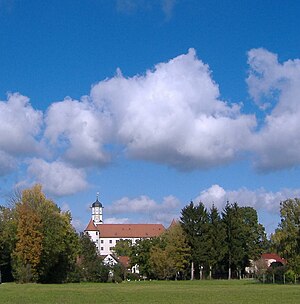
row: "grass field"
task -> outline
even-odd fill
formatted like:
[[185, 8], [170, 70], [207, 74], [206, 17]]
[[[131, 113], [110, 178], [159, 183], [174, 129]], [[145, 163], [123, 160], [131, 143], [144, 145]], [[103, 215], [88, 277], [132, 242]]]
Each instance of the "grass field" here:
[[107, 303], [197, 303], [225, 304], [230, 303], [246, 304], [250, 303], [269, 304], [273, 303], [296, 304], [300, 303], [300, 285], [282, 285], [260, 284], [250, 281], [225, 281], [166, 281], [158, 282], [154, 281], [150, 282], [125, 282], [120, 284], [104, 283], [63, 284], [59, 285], [22, 284], [8, 283], [0, 285], [0, 304], [9, 304], [13, 303], [28, 304], [40, 303], [63, 304], [68, 303], [73, 304], [80, 303], [84, 304]]

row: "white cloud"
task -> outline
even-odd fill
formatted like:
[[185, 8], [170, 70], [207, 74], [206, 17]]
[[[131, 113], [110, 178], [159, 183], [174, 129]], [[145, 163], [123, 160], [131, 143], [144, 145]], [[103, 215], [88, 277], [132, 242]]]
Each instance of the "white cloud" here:
[[247, 139], [251, 137], [251, 131], [256, 124], [255, 116], [241, 114], [239, 104], [230, 105], [219, 99], [219, 91], [218, 87], [211, 77], [210, 68], [197, 58], [194, 49], [190, 49], [188, 53], [177, 57], [166, 63], [157, 64], [153, 71], [147, 71], [145, 75], [126, 78], [119, 71], [115, 77], [101, 82], [93, 87], [91, 93], [91, 98], [98, 106], [111, 114], [115, 128], [117, 139], [126, 146], [127, 154], [134, 158], [149, 160], [163, 163], [183, 169], [207, 168], [232, 161], [240, 151], [246, 149], [248, 144]]
[[16, 168], [17, 164], [17, 163], [16, 159], [12, 157], [8, 154], [0, 150], [0, 176], [5, 175], [11, 172]]
[[[180, 210], [180, 203], [178, 199], [173, 196], [164, 197], [162, 203], [158, 203], [147, 196], [143, 195], [136, 198], [131, 199], [127, 197], [122, 198], [106, 208], [107, 214], [118, 215], [118, 214], [129, 215], [126, 218], [138, 217], [138, 222], [144, 222], [142, 221], [151, 222], [164, 223], [165, 225], [169, 225], [173, 218], [177, 218]], [[107, 223], [107, 220], [104, 221]]]
[[81, 191], [87, 188], [87, 183], [85, 179], [85, 174], [83, 170], [71, 167], [66, 164], [62, 162], [57, 161], [49, 163], [41, 159], [34, 158], [30, 162], [28, 168], [28, 172], [34, 181], [43, 185], [43, 189], [48, 193], [57, 196], [61, 196], [73, 194]]
[[286, 168], [295, 166], [300, 164], [300, 134], [298, 130], [300, 130], [300, 59], [289, 60], [279, 64], [277, 55], [269, 52], [263, 49], [254, 49], [248, 52], [249, 59], [250, 73], [247, 82], [249, 87], [249, 91], [254, 100], [264, 109], [270, 109], [266, 116], [260, 131], [252, 138], [252, 142], [253, 150], [259, 155], [255, 166], [260, 170], [273, 170]]
[[51, 144], [57, 145], [63, 152], [63, 157], [70, 162], [80, 167], [97, 166], [105, 164], [109, 161], [109, 157], [103, 148], [105, 141], [110, 135], [110, 119], [103, 112], [99, 112], [93, 104], [89, 102], [87, 98], [83, 98], [82, 101], [71, 100], [70, 98], [66, 98], [64, 101], [53, 103], [48, 109], [45, 121], [46, 121], [46, 125], [45, 136], [49, 139]]
[[16, 165], [18, 157], [33, 155], [39, 153], [42, 148], [36, 138], [40, 134], [42, 123], [42, 113], [33, 109], [29, 102], [28, 98], [17, 93], [12, 94], [8, 94], [8, 98], [7, 101], [0, 101], [0, 175], [7, 173], [13, 169]]
[[112, 217], [105, 219], [105, 224], [126, 224], [130, 223], [130, 222], [129, 218], [121, 218]]
[[199, 196], [195, 198], [195, 202], [202, 202], [209, 208], [214, 204], [220, 211], [224, 208], [227, 201], [231, 203], [237, 202], [241, 206], [251, 206], [258, 210], [265, 210], [272, 213], [279, 213], [280, 202], [289, 198], [298, 197], [300, 196], [300, 189], [283, 189], [279, 191], [275, 192], [267, 191], [263, 188], [255, 190], [250, 190], [246, 188], [241, 188], [237, 190], [226, 190], [218, 185], [212, 185], [211, 187], [202, 191]]

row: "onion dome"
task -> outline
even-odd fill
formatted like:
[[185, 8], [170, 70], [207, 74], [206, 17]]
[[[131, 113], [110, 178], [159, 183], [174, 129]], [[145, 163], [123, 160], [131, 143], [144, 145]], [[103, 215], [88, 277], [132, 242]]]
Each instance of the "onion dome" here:
[[102, 208], [103, 207], [101, 201], [100, 203], [97, 196], [97, 200], [92, 204], [92, 208], [97, 207], [101, 207]]

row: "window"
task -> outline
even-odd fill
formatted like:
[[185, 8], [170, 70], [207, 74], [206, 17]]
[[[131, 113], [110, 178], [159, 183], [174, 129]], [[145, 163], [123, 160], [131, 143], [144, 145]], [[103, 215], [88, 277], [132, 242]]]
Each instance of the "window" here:
[[98, 235], [98, 232], [96, 230], [96, 235]]
[[104, 242], [103, 240], [100, 241], [102, 245]]
[[112, 240], [109, 240], [109, 243], [112, 244]]
[[104, 247], [101, 247], [101, 250], [104, 250]]

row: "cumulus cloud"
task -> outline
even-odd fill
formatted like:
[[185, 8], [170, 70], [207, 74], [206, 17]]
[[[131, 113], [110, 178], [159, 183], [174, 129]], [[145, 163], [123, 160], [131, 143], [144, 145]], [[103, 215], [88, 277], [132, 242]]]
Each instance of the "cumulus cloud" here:
[[[255, 115], [243, 114], [240, 104], [226, 102], [221, 99], [218, 85], [214, 81], [209, 67], [198, 58], [194, 49], [190, 49], [188, 53], [158, 64], [144, 74], [126, 78], [118, 69], [115, 76], [99, 82], [93, 86], [89, 95], [77, 100], [69, 98], [51, 104], [45, 114], [33, 108], [28, 98], [18, 93], [9, 94], [6, 101], [0, 101], [0, 176], [13, 171], [26, 161], [30, 178], [43, 184], [45, 190], [56, 195], [66, 195], [86, 189], [85, 169], [102, 166], [108, 163], [113, 155], [108, 151], [125, 151], [126, 155], [133, 159], [140, 159], [165, 164], [183, 170], [206, 169], [233, 161], [245, 152], [253, 152], [257, 169], [264, 171], [292, 167], [300, 164], [300, 119], [300, 59], [288, 60], [282, 63], [278, 62], [278, 56], [264, 49], [253, 49], [248, 52], [249, 74], [247, 81], [250, 95], [263, 112], [263, 119], [258, 128]], [[167, 203], [159, 204], [145, 196], [134, 199], [125, 198], [115, 203], [124, 214], [131, 209], [144, 214], [157, 210], [163, 211], [150, 216], [154, 220], [170, 219], [163, 206]], [[260, 195], [241, 188], [237, 193], [249, 196], [250, 202], [266, 201], [266, 192], [262, 189]], [[217, 186], [202, 193], [203, 198], [212, 194], [221, 196], [220, 202], [229, 192]], [[41, 159], [46, 146], [52, 153], [50, 162]], [[168, 3], [171, 10], [175, 2], [166, 0], [160, 3]], [[279, 192], [268, 194], [280, 198]]]
[[34, 181], [43, 185], [43, 189], [48, 193], [57, 196], [61, 196], [73, 194], [81, 191], [87, 188], [87, 183], [85, 179], [85, 174], [83, 170], [71, 167], [64, 163], [59, 161], [55, 161], [51, 163], [45, 161], [45, 160], [35, 158], [31, 159], [28, 168], [28, 172], [31, 177]]
[[119, 70], [115, 77], [102, 81], [94, 86], [91, 91], [91, 98], [98, 106], [110, 113], [115, 127], [116, 137], [126, 148], [127, 153], [130, 157], [163, 163], [183, 169], [207, 168], [231, 161], [242, 151], [247, 148], [247, 140], [256, 124], [255, 116], [241, 114], [239, 105], [235, 104], [231, 105], [221, 100], [218, 85], [211, 79], [211, 73], [208, 66], [198, 59], [194, 49], [190, 49], [188, 53], [177, 57], [166, 63], [157, 64], [153, 70], [148, 70], [145, 75], [125, 78]]
[[60, 102], [53, 103], [49, 108], [45, 120], [46, 124], [45, 137], [49, 139], [52, 145], [57, 145], [63, 152], [64, 159], [80, 167], [97, 166], [103, 165], [109, 161], [109, 155], [104, 151], [103, 147], [104, 143], [110, 134], [110, 120], [104, 112], [100, 112], [86, 97], [79, 101], [74, 100], [67, 98]]
[[7, 174], [11, 172], [16, 168], [17, 164], [17, 163], [16, 159], [12, 157], [8, 154], [3, 151], [0, 150], [0, 176], [6, 175]]
[[29, 102], [28, 98], [17, 93], [13, 94], [9, 94], [7, 101], [0, 101], [0, 148], [1, 150], [14, 155], [27, 154], [35, 152], [38, 150], [38, 143], [35, 138], [39, 133], [41, 129], [43, 115], [42, 112], [33, 109]]
[[[124, 215], [128, 215], [126, 219], [130, 217], [137, 216], [139, 217], [139, 221], [145, 221], [164, 223], [167, 225], [171, 222], [173, 218], [177, 218], [179, 213], [180, 203], [178, 199], [173, 196], [164, 197], [162, 203], [158, 203], [152, 199], [147, 196], [143, 195], [136, 198], [131, 199], [127, 197], [122, 198], [116, 201], [110, 206], [106, 208], [108, 214], [115, 215], [123, 214]], [[107, 219], [105, 222], [107, 223]]]
[[237, 190], [226, 190], [218, 185], [212, 185], [211, 187], [202, 191], [199, 196], [195, 198], [195, 202], [202, 202], [209, 208], [214, 204], [220, 211], [224, 208], [227, 201], [231, 203], [237, 202], [241, 206], [251, 206], [258, 210], [264, 209], [268, 212], [274, 213], [278, 213], [279, 211], [280, 202], [289, 198], [294, 197], [300, 197], [300, 189], [283, 189], [279, 191], [275, 192], [267, 191], [263, 188], [255, 190], [250, 190], [246, 188], [241, 188]]
[[256, 164], [257, 169], [265, 171], [292, 167], [300, 164], [300, 134], [298, 131], [300, 128], [300, 64], [300, 59], [292, 60], [288, 60], [282, 63], [278, 63], [278, 56], [264, 49], [252, 49], [248, 54], [248, 62], [250, 66], [249, 76], [247, 80], [250, 94], [253, 98], [262, 108], [267, 110], [265, 119], [260, 130], [252, 138], [253, 141], [252, 146], [258, 157]]
[[29, 102], [28, 98], [17, 93], [12, 94], [8, 94], [7, 101], [0, 101], [0, 175], [8, 172], [15, 168], [17, 162], [17, 158], [23, 156], [27, 156], [35, 154], [40, 151], [41, 147], [36, 138], [41, 131], [43, 116], [41, 112], [33, 109]]

